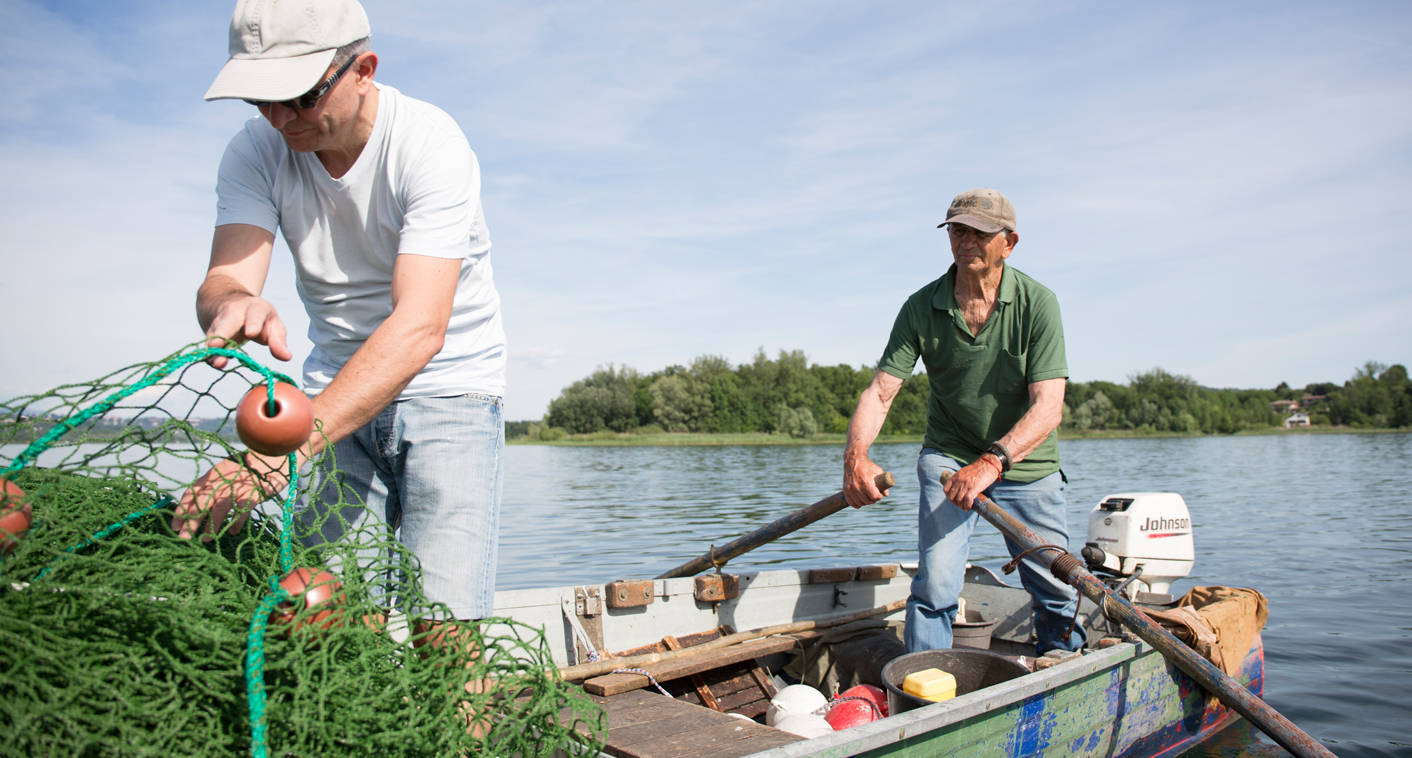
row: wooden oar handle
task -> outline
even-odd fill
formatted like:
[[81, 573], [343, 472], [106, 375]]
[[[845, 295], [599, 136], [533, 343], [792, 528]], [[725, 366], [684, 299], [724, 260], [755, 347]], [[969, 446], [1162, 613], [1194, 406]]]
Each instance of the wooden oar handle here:
[[[657, 576], [657, 579], [690, 576], [713, 567], [718, 568], [731, 559], [847, 507], [844, 491], [839, 491], [813, 504], [797, 510], [721, 547], [714, 547], [706, 553]], [[895, 479], [891, 473], [885, 471], [878, 474], [874, 481], [880, 490], [885, 490], [895, 485]]]

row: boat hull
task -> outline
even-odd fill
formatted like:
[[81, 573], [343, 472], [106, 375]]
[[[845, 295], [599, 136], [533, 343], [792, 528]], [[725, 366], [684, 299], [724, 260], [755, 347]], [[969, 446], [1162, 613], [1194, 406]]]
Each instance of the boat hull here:
[[[635, 744], [630, 751], [613, 748], [611, 718], [608, 755], [751, 755], [761, 758], [800, 756], [1174, 756], [1221, 731], [1238, 717], [1145, 642], [1130, 638], [990, 687], [826, 736], [753, 750], [743, 741], [735, 751], [681, 749], [690, 740], [675, 740], [673, 751], [654, 752], [650, 745]], [[739, 575], [739, 595], [716, 603], [694, 599], [692, 579], [658, 580], [651, 585], [652, 603], [618, 610], [594, 600], [609, 590], [605, 585], [510, 592], [497, 595], [497, 614], [544, 628], [553, 657], [562, 665], [582, 663], [608, 651], [628, 650], [670, 636], [680, 636], [723, 625], [740, 631], [880, 606], [906, 598], [916, 565], [897, 564], [884, 573], [859, 571], [851, 578], [837, 571], [769, 571]], [[994, 650], [1033, 657], [1028, 592], [1007, 584], [987, 569], [971, 568], [963, 594], [969, 606], [996, 620]], [[1258, 635], [1235, 678], [1257, 696], [1263, 688], [1263, 647]], [[1084, 606], [1090, 629], [1101, 625], [1096, 608]], [[884, 617], [900, 621], [900, 610]]]
[[[946, 755], [991, 756], [1173, 756], [1182, 753], [1233, 723], [1239, 715], [1202, 691], [1191, 678], [1173, 666], [1146, 643], [1123, 644], [945, 703], [932, 706], [810, 742], [830, 744], [799, 743], [758, 756], [894, 756], [900, 758]], [[1244, 662], [1239, 681], [1258, 695], [1263, 679], [1263, 649], [1257, 641]]]

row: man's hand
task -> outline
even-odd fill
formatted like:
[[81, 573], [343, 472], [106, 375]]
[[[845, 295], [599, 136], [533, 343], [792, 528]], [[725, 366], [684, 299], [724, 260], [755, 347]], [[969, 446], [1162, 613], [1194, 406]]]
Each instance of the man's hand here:
[[1000, 472], [996, 464], [980, 458], [959, 470], [944, 483], [944, 491], [948, 499], [957, 506], [968, 511], [972, 509], [975, 498], [1000, 479]]
[[[253, 341], [268, 347], [272, 356], [280, 361], [287, 361], [294, 357], [287, 344], [287, 331], [273, 305], [262, 298], [255, 296], [245, 296], [228, 299], [222, 303], [206, 332], [208, 347], [224, 347], [231, 343], [238, 345], [248, 341]], [[224, 368], [227, 362], [225, 356], [217, 356], [209, 360], [212, 366], [219, 369]]]
[[223, 459], [199, 478], [192, 487], [184, 492], [176, 509], [171, 525], [181, 539], [188, 539], [196, 535], [203, 525], [206, 537], [213, 537], [234, 511], [231, 532], [239, 532], [254, 507], [287, 484], [288, 476], [284, 473], [287, 463], [285, 459], [261, 456], [248, 452], [234, 459]]
[[854, 508], [859, 508], [876, 502], [887, 496], [890, 490], [879, 490], [875, 481], [878, 475], [884, 473], [883, 469], [864, 454], [855, 458], [845, 457], [844, 492], [846, 502]]

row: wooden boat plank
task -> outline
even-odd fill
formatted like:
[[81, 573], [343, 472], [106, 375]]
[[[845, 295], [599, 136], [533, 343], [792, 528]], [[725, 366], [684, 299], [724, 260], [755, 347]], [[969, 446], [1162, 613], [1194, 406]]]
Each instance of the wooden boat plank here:
[[594, 700], [604, 708], [609, 724], [606, 754], [626, 758], [684, 758], [688, 756], [744, 756], [799, 741], [799, 737], [748, 721], [662, 696], [655, 692], [639, 690], [609, 697], [594, 696]]
[[[729, 713], [737, 713], [754, 719], [765, 713], [771, 698], [777, 690], [756, 661], [746, 661], [692, 676], [668, 690], [680, 688], [681, 692], [673, 692], [674, 697], [685, 702], [704, 705], [718, 711]], [[700, 687], [687, 688], [685, 682], [695, 683], [698, 678], [711, 694], [716, 705], [708, 705], [700, 695]], [[770, 683], [768, 688], [762, 685], [761, 680]]]
[[[659, 681], [669, 681], [734, 663], [753, 659], [793, 649], [800, 641], [800, 635], [785, 635], [752, 640], [736, 645], [705, 651], [698, 655], [690, 655], [641, 667]], [[591, 678], [583, 683], [584, 689], [592, 695], [609, 696], [650, 686], [651, 682], [648, 677], [638, 673], [614, 673]]]

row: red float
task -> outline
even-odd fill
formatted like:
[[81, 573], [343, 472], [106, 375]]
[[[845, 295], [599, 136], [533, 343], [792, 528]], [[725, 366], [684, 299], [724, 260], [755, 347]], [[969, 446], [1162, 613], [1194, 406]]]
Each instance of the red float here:
[[[309, 568], [296, 568], [280, 580], [280, 586], [291, 596], [292, 602], [281, 603], [271, 615], [270, 621], [280, 624], [293, 624], [293, 631], [311, 627], [326, 629], [333, 628], [341, 619], [340, 606], [345, 602], [340, 583], [327, 571]], [[311, 612], [295, 622], [300, 603]]]
[[18, 542], [28, 530], [32, 523], [31, 505], [26, 501], [24, 490], [8, 480], [0, 479], [0, 555], [7, 555], [17, 546]]
[[841, 730], [880, 719], [888, 715], [887, 701], [885, 692], [879, 688], [871, 685], [862, 684], [844, 691], [839, 695], [838, 699], [825, 716], [825, 720], [836, 730]]
[[313, 428], [312, 406], [308, 398], [294, 385], [276, 381], [274, 388], [274, 412], [270, 414], [269, 391], [266, 384], [257, 385], [246, 394], [239, 404], [236, 414], [236, 426], [239, 437], [252, 451], [267, 455], [286, 455], [297, 449], [308, 440]]

